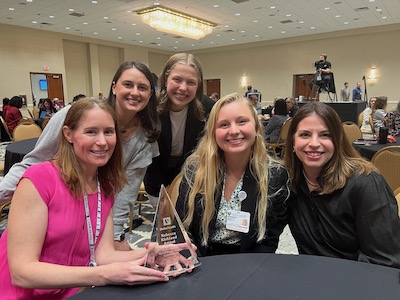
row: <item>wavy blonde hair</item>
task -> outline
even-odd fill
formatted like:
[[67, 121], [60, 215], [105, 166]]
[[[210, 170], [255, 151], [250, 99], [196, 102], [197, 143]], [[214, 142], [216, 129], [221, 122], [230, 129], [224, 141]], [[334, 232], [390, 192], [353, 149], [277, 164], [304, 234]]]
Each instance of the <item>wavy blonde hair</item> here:
[[249, 168], [252, 175], [257, 181], [259, 185], [259, 194], [257, 210], [258, 224], [258, 230], [257, 241], [261, 241], [264, 237], [266, 233], [266, 214], [268, 206], [268, 173], [266, 169], [271, 163], [276, 161], [270, 158], [267, 153], [264, 141], [262, 125], [258, 120], [257, 113], [250, 101], [241, 95], [234, 93], [226, 96], [217, 101], [213, 107], [206, 125], [204, 134], [199, 142], [195, 151], [186, 161], [182, 173], [189, 185], [188, 193], [186, 196], [188, 203], [188, 212], [184, 220], [185, 227], [188, 228], [192, 222], [194, 214], [196, 195], [200, 194], [203, 199], [202, 203], [204, 212], [203, 214], [201, 227], [202, 231], [202, 244], [207, 245], [210, 233], [209, 230], [209, 225], [215, 213], [215, 192], [222, 187], [225, 169], [224, 157], [224, 153], [218, 146], [216, 142], [216, 125], [221, 108], [233, 102], [240, 102], [246, 104], [251, 112], [256, 125], [256, 137], [254, 142], [249, 160]]

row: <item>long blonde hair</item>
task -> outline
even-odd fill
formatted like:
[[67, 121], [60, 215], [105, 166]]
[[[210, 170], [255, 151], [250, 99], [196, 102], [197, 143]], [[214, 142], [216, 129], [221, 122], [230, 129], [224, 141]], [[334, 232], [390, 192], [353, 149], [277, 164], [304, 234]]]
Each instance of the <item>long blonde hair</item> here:
[[230, 103], [239, 102], [245, 103], [249, 108], [255, 121], [256, 131], [256, 137], [252, 149], [249, 161], [249, 168], [252, 175], [258, 183], [259, 187], [259, 194], [257, 210], [258, 224], [258, 230], [257, 241], [261, 241], [264, 237], [266, 232], [266, 214], [268, 206], [268, 173], [265, 169], [272, 163], [280, 164], [268, 156], [264, 142], [262, 126], [258, 120], [257, 113], [251, 102], [242, 96], [235, 93], [226, 96], [217, 101], [213, 107], [206, 125], [204, 134], [200, 141], [195, 151], [186, 161], [182, 173], [189, 185], [188, 193], [186, 196], [188, 203], [188, 212], [184, 220], [185, 227], [188, 228], [192, 222], [194, 214], [196, 195], [200, 194], [203, 199], [202, 203], [204, 212], [202, 218], [202, 244], [207, 245], [209, 234], [209, 225], [215, 213], [215, 194], [217, 190], [222, 188], [225, 169], [224, 154], [217, 144], [215, 135], [217, 119], [220, 111], [222, 107]]

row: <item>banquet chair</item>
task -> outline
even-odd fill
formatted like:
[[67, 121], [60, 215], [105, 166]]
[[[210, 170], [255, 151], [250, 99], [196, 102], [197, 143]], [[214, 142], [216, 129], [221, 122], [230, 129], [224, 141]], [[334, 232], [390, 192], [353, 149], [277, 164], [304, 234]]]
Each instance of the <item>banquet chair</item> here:
[[375, 153], [371, 160], [372, 163], [376, 166], [391, 188], [394, 192], [400, 185], [400, 146], [388, 146], [381, 149]]
[[394, 192], [395, 197], [397, 201], [398, 206], [399, 218], [400, 216], [400, 185]]
[[[129, 223], [129, 228], [130, 232], [133, 228], [134, 229], [142, 224], [143, 220], [141, 216], [142, 209], [142, 205], [151, 205], [150, 201], [148, 200], [147, 195], [145, 188], [144, 183], [142, 182], [139, 189], [138, 196], [135, 202], [135, 206], [131, 211], [129, 217], [130, 218]], [[137, 204], [138, 210], [137, 215], [135, 215], [135, 208]]]
[[39, 119], [40, 109], [38, 107], [34, 107], [32, 110], [34, 120], [35, 119]]
[[351, 143], [358, 139], [362, 139], [363, 137], [362, 131], [361, 130], [358, 126], [358, 125], [353, 122], [349, 121], [346, 121], [342, 123], [342, 124], [345, 135], [350, 143]]
[[8, 217], [9, 208], [11, 203], [11, 199], [10, 199], [8, 200], [7, 200], [0, 205], [0, 222], [7, 219]]
[[34, 123], [20, 123], [15, 127], [13, 135], [14, 139], [13, 138], [14, 142], [28, 139], [32, 138], [36, 138], [40, 136], [42, 132], [42, 130], [39, 126]]
[[13, 138], [8, 128], [7, 124], [3, 118], [3, 117], [0, 116], [0, 118], [2, 125], [3, 128], [2, 133], [5, 133], [6, 136], [1, 136], [1, 141], [12, 141], [13, 139]]
[[360, 129], [362, 126], [364, 114], [364, 112], [361, 112], [358, 116], [358, 120], [357, 124]]
[[[286, 140], [288, 136], [288, 133], [292, 119], [293, 118], [288, 118], [282, 125], [277, 142], [276, 143], [272, 143], [266, 142], [266, 146], [268, 151], [272, 153], [275, 156], [280, 156], [282, 159], [284, 154], [285, 148]], [[277, 148], [281, 148], [280, 155], [278, 155]]]

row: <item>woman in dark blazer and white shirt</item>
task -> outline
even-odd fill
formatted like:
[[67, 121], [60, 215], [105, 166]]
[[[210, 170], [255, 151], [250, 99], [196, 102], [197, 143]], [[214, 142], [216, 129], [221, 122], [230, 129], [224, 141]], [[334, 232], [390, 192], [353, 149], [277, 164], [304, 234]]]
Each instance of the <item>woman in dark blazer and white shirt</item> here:
[[195, 151], [186, 161], [182, 171], [183, 175], [176, 207], [178, 213], [182, 219], [187, 230], [202, 256], [246, 252], [266, 252], [273, 253], [277, 248], [279, 237], [285, 225], [286, 219], [286, 200], [290, 193], [288, 174], [284, 166], [267, 154], [264, 142], [262, 126], [258, 121], [257, 114], [250, 101], [238, 94], [232, 94], [224, 97], [215, 104], [210, 114], [204, 133]]
[[215, 102], [211, 99], [207, 97], [203, 97], [203, 74], [201, 66], [199, 62], [192, 54], [182, 53], [177, 53], [169, 58], [159, 79], [159, 112], [161, 123], [161, 132], [158, 141], [160, 156], [154, 158], [152, 163], [148, 168], [144, 181], [146, 190], [152, 203], [156, 204], [157, 198], [160, 190], [161, 184], [168, 186], [179, 172], [185, 160], [195, 148], [197, 144], [205, 125], [206, 118]]

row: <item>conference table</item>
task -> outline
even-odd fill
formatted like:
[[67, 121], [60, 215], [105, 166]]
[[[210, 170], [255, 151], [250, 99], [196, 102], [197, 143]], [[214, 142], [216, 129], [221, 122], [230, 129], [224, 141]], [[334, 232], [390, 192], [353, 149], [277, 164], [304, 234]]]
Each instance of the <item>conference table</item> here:
[[350, 300], [361, 299], [366, 300], [370, 299], [395, 300], [400, 300], [400, 269], [341, 259], [306, 255], [282, 255], [258, 253], [215, 256], [200, 258], [202, 265], [189, 273], [183, 274], [166, 282], [137, 286], [110, 286], [89, 288], [69, 298], [73, 300], [132, 299], [234, 299], [299, 299]]
[[9, 144], [6, 148], [5, 158], [4, 163], [4, 175], [6, 175], [12, 166], [12, 165], [16, 163], [21, 162], [25, 155], [34, 149], [35, 146], [38, 139], [39, 138], [31, 138], [33, 139], [29, 139], [23, 140]]
[[371, 160], [375, 153], [381, 149], [388, 146], [400, 146], [400, 137], [397, 137], [396, 142], [394, 143], [380, 144], [375, 141], [372, 142], [367, 140], [365, 141], [357, 141], [353, 142], [353, 146], [360, 154], [360, 155], [369, 160]]

